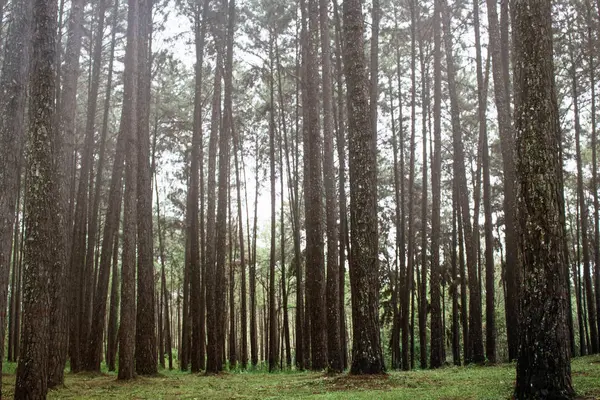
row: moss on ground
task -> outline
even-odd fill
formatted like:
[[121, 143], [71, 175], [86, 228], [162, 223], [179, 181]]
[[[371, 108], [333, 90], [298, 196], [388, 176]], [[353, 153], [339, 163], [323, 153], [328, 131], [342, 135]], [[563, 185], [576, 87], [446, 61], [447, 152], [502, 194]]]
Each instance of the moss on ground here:
[[[480, 367], [450, 367], [434, 371], [422, 370], [407, 372], [392, 372], [382, 377], [357, 377], [345, 375], [334, 376], [307, 372], [290, 372], [269, 374], [261, 371], [253, 372], [231, 372], [209, 377], [174, 371], [163, 371], [156, 377], [138, 378], [130, 382], [116, 381], [116, 375], [111, 373], [98, 375], [82, 374], [66, 374], [65, 387], [49, 392], [49, 399], [270, 399], [293, 398], [332, 399], [398, 399], [417, 400], [488, 399], [510, 399], [515, 377], [515, 365], [500, 365]], [[572, 366], [573, 381], [578, 394], [584, 398], [600, 398], [600, 355], [575, 359]], [[14, 364], [4, 364], [3, 385], [5, 398], [11, 398], [15, 379]]]

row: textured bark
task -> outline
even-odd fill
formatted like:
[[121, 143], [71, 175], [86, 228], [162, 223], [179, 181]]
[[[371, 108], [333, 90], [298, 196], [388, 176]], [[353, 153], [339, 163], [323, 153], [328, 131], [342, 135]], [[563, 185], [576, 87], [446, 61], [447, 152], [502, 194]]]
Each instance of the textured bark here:
[[118, 365], [118, 379], [123, 380], [133, 379], [135, 372], [136, 314], [135, 294], [136, 290], [136, 255], [137, 211], [136, 202], [137, 196], [138, 130], [134, 128], [138, 122], [137, 114], [138, 98], [138, 60], [139, 42], [140, 4], [139, 0], [128, 0], [127, 44], [125, 58], [124, 85], [124, 106], [129, 107], [127, 113], [123, 112], [126, 123], [129, 128], [126, 139], [126, 154], [124, 204], [122, 266], [121, 281], [121, 303], [120, 316]]
[[373, 134], [368, 102], [368, 91], [363, 42], [364, 25], [361, 0], [345, 0], [344, 5], [344, 55], [348, 100], [350, 172], [350, 182], [351, 202], [350, 207], [352, 236], [350, 274], [352, 297], [353, 337], [353, 358], [351, 374], [379, 374], [385, 371], [379, 334], [379, 324], [378, 307], [379, 303], [378, 260], [378, 236], [376, 206], [377, 198], [375, 189], [377, 164], [372, 144]]
[[[215, 313], [216, 301], [215, 297], [216, 271], [215, 267], [216, 259], [216, 248], [215, 244], [216, 236], [216, 205], [215, 192], [216, 182], [215, 175], [218, 137], [220, 116], [221, 112], [221, 72], [222, 68], [218, 67], [215, 74], [213, 96], [211, 122], [211, 129], [209, 143], [208, 178], [207, 187], [208, 192], [207, 213], [207, 238], [206, 261], [205, 269], [206, 273], [206, 300], [207, 336], [208, 340], [207, 345], [207, 372], [214, 373], [220, 371], [216, 357], [218, 352], [217, 321], [217, 317]], [[222, 65], [222, 58], [220, 46], [217, 46], [217, 66]]]
[[[96, 289], [94, 294], [92, 323], [87, 342], [87, 357], [85, 370], [100, 372], [102, 349], [103, 330], [106, 314], [106, 307], [111, 267], [113, 264], [113, 290], [117, 290], [116, 295], [118, 297], [118, 285], [115, 289], [115, 278], [118, 283], [118, 277], [114, 272], [114, 243], [118, 241], [118, 228], [123, 192], [123, 176], [125, 152], [125, 137], [128, 131], [127, 121], [122, 114], [120, 131], [118, 136], [109, 192], [109, 199], [104, 226], [103, 237]], [[108, 121], [112, 90], [113, 69], [119, 4], [117, 0], [113, 8], [110, 56], [106, 89], [99, 155], [91, 218], [89, 222], [88, 235], [88, 247], [86, 257], [86, 271], [91, 270], [91, 265], [95, 248], [100, 200], [100, 192], [102, 185], [102, 177], [104, 169], [106, 141], [108, 133]], [[96, 44], [94, 59], [95, 63], [101, 57], [102, 41], [98, 40]], [[114, 291], [111, 291], [111, 312], [116, 322], [118, 307], [113, 312], [112, 307]], [[109, 353], [116, 354], [116, 340], [108, 342], [114, 344], [114, 349], [109, 346]], [[93, 73], [100, 73], [101, 65], [95, 65]], [[113, 363], [108, 365], [114, 369], [114, 358], [112, 358]]]
[[570, 356], [567, 317], [568, 301], [566, 268], [565, 239], [561, 219], [561, 166], [559, 141], [560, 135], [558, 108], [556, 97], [553, 60], [551, 0], [516, 0], [513, 5], [514, 39], [513, 45], [515, 65], [516, 108], [515, 112], [517, 165], [517, 205], [519, 225], [519, 261], [523, 268], [523, 295], [521, 299], [520, 340], [515, 397], [519, 399], [544, 398], [567, 399], [573, 396], [570, 372]]
[[308, 7], [309, 24], [306, 54], [306, 77], [305, 86], [308, 105], [308, 119], [304, 121], [308, 128], [307, 137], [308, 143], [305, 161], [308, 165], [308, 173], [305, 177], [308, 181], [308, 190], [305, 194], [306, 220], [306, 289], [310, 326], [311, 370], [323, 370], [327, 365], [327, 349], [325, 295], [325, 272], [323, 231], [322, 174], [322, 142], [320, 134], [319, 93], [318, 49], [319, 43], [319, 13], [317, 0], [308, 0]]
[[[13, 18], [8, 28], [6, 43], [3, 48], [4, 55], [0, 77], [0, 310], [6, 310], [13, 225], [15, 218], [19, 176], [21, 172], [21, 166], [25, 133], [24, 121], [28, 78], [32, 12], [33, 0], [26, 0], [12, 3]], [[4, 336], [6, 321], [6, 312], [0, 312], [0, 369], [4, 358]]]
[[137, 234], [138, 238], [137, 247], [137, 294], [135, 352], [135, 367], [138, 375], [153, 375], [157, 373], [156, 303], [155, 296], [153, 229], [152, 190], [152, 177], [150, 153], [150, 134], [149, 123], [151, 88], [151, 72], [152, 16], [153, 0], [139, 0], [139, 30], [137, 112], [137, 133], [138, 137], [137, 194]]
[[[501, 28], [498, 21], [497, 2], [493, 0], [487, 0], [487, 6], [489, 41], [489, 45], [492, 61], [492, 73], [494, 84], [495, 103], [498, 115], [498, 121], [503, 167], [503, 176], [504, 198], [503, 202], [505, 226], [505, 247], [506, 259], [505, 274], [506, 288], [505, 309], [509, 356], [510, 361], [516, 359], [518, 347], [518, 310], [520, 283], [517, 264], [516, 230], [515, 213], [514, 143], [510, 112], [510, 98], [508, 87], [510, 83], [507, 74], [509, 58], [502, 47], [508, 46], [507, 41], [501, 33]], [[503, 31], [508, 29], [507, 23], [502, 27]], [[503, 5], [508, 1], [502, 0]]]
[[402, 370], [410, 370], [412, 363], [409, 359], [409, 351], [411, 338], [410, 309], [411, 291], [413, 286], [414, 262], [414, 247], [415, 243], [414, 234], [414, 208], [415, 160], [416, 113], [416, 2], [413, 0], [410, 5], [411, 23], [411, 129], [410, 142], [409, 146], [410, 150], [408, 196], [408, 233], [407, 256], [408, 263], [404, 271], [402, 263], [400, 273], [402, 279], [400, 291], [402, 342]]
[[[486, 114], [487, 104], [487, 79], [484, 83], [481, 49], [480, 18], [479, 0], [474, 0], [473, 4], [476, 56], [478, 111], [478, 119], [481, 154], [481, 168], [483, 176], [483, 197], [485, 221], [484, 226], [485, 236], [486, 306], [486, 354], [487, 360], [491, 363], [496, 363], [496, 343], [495, 320], [495, 281], [493, 249], [492, 212], [491, 208], [490, 165]], [[475, 234], [479, 235], [478, 231]]]
[[339, 203], [340, 221], [339, 230], [340, 246], [339, 253], [340, 257], [339, 262], [339, 298], [340, 342], [342, 357], [342, 364], [344, 370], [348, 367], [348, 353], [346, 332], [345, 309], [345, 287], [346, 261], [349, 251], [349, 235], [347, 211], [346, 182], [346, 143], [345, 116], [344, 111], [345, 107], [343, 85], [343, 74], [342, 57], [343, 49], [341, 35], [341, 20], [337, 0], [333, 0], [335, 24], [336, 60], [336, 75], [337, 97], [338, 101], [337, 108], [337, 113], [333, 115], [338, 115], [337, 142], [337, 146], [339, 170]]
[[205, 360], [205, 354], [204, 323], [201, 310], [203, 305], [201, 282], [200, 235], [204, 235], [200, 228], [199, 188], [204, 175], [203, 158], [202, 105], [202, 89], [204, 53], [208, 7], [207, 0], [201, 8], [198, 4], [195, 14], [195, 29], [196, 51], [194, 115], [194, 126], [191, 150], [189, 200], [190, 207], [188, 211], [188, 238], [190, 245], [191, 298], [192, 331], [191, 366], [191, 372], [198, 372], [204, 368]]
[[430, 296], [431, 302], [431, 335], [430, 368], [440, 368], [444, 362], [444, 336], [442, 318], [440, 285], [442, 277], [442, 273], [440, 265], [440, 247], [441, 225], [440, 217], [441, 209], [441, 172], [442, 168], [441, 149], [441, 105], [442, 99], [441, 78], [441, 29], [440, 0], [435, 0], [433, 21], [434, 47], [434, 105], [433, 109], [434, 125], [433, 133], [434, 149], [432, 171], [432, 217], [431, 250], [431, 292]]
[[24, 265], [22, 350], [18, 364], [15, 391], [15, 399], [45, 399], [48, 387], [48, 364], [50, 347], [56, 344], [50, 342], [52, 309], [57, 287], [51, 287], [62, 275], [66, 264], [64, 231], [55, 227], [63, 227], [64, 211], [61, 200], [61, 177], [59, 165], [61, 158], [61, 137], [55, 126], [54, 81], [56, 64], [56, 30], [57, 2], [37, 0], [33, 4], [33, 36], [32, 69], [30, 77], [29, 130], [27, 145], [27, 168], [29, 179], [26, 191], [27, 202], [25, 211], [27, 238], [25, 244]]
[[339, 238], [337, 222], [338, 216], [338, 207], [336, 193], [334, 155], [333, 94], [329, 18], [328, 12], [329, 0], [320, 0], [319, 4], [321, 37], [321, 43], [323, 103], [323, 164], [325, 195], [327, 245], [327, 283], [326, 290], [328, 368], [335, 372], [341, 372], [343, 368], [341, 345], [339, 291], [338, 238]]

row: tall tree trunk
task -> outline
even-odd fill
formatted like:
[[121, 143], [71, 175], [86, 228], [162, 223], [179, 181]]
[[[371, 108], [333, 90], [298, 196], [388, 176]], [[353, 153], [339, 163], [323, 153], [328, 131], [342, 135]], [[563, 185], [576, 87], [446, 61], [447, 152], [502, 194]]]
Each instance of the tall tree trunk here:
[[[598, 177], [597, 136], [596, 113], [592, 111], [591, 118], [592, 173], [591, 190], [593, 195], [594, 213], [594, 254], [595, 276], [596, 305], [598, 331], [600, 335], [600, 204], [598, 194]], [[592, 28], [593, 30], [592, 7], [591, 2], [588, 0], [586, 2], [588, 26], [587, 38], [589, 44], [588, 59], [589, 74], [591, 94], [591, 110], [596, 110], [596, 84], [594, 51], [594, 47]]]
[[321, 161], [322, 143], [320, 135], [319, 92], [319, 78], [317, 57], [319, 41], [319, 12], [317, 0], [308, 0], [308, 7], [309, 27], [308, 31], [305, 87], [307, 91], [308, 109], [308, 119], [306, 123], [308, 127], [308, 150], [304, 160], [309, 164], [308, 173], [308, 191], [305, 195], [307, 240], [306, 272], [307, 280], [306, 284], [310, 326], [311, 369], [318, 371], [324, 369], [327, 365], [327, 346], [326, 325], [325, 292], [326, 283], [325, 279], [324, 246], [323, 240], [322, 167]]
[[561, 218], [561, 174], [559, 117], [554, 78], [551, 1], [545, 0], [516, 0], [513, 5], [515, 78], [517, 91], [515, 116], [517, 137], [516, 142], [517, 162], [516, 167], [519, 228], [519, 262], [523, 267], [524, 281], [520, 320], [520, 340], [515, 398], [549, 398], [565, 399], [573, 397], [570, 369], [570, 356], [567, 320], [568, 298], [566, 287], [568, 278], [565, 273], [565, 238]]
[[594, 354], [598, 353], [598, 331], [595, 300], [590, 263], [590, 254], [588, 232], [588, 208], [585, 199], [583, 179], [583, 168], [581, 154], [581, 131], [579, 107], [579, 91], [577, 77], [577, 69], [573, 45], [571, 35], [569, 35], [569, 49], [571, 60], [570, 76], [571, 80], [571, 93], [573, 100], [573, 108], [575, 131], [575, 135], [577, 174], [577, 189], [580, 213], [581, 239], [582, 247], [583, 269], [588, 308], [588, 320], [590, 332], [591, 346], [591, 353]]
[[339, 252], [340, 256], [339, 265], [339, 297], [340, 341], [343, 369], [348, 368], [348, 353], [346, 333], [345, 312], [345, 286], [346, 260], [349, 254], [349, 233], [347, 212], [346, 181], [346, 138], [345, 125], [346, 123], [344, 111], [343, 70], [342, 61], [343, 45], [341, 37], [342, 33], [341, 22], [337, 0], [333, 0], [335, 24], [336, 60], [336, 75], [337, 97], [338, 101], [337, 108], [338, 121], [337, 142], [337, 146], [339, 170], [339, 202], [340, 222], [339, 229], [340, 247]]
[[402, 370], [409, 370], [412, 364], [409, 360], [409, 342], [411, 337], [410, 310], [410, 306], [411, 292], [413, 284], [414, 264], [414, 209], [415, 159], [416, 114], [416, 11], [416, 1], [412, 0], [410, 4], [411, 24], [411, 127], [409, 172], [408, 199], [408, 234], [407, 257], [408, 261], [406, 271], [400, 271], [401, 276], [404, 280], [401, 289], [402, 346]]
[[149, 122], [151, 87], [151, 70], [152, 16], [153, 0], [139, 0], [139, 12], [138, 95], [137, 107], [138, 115], [137, 127], [138, 141], [137, 190], [137, 233], [138, 237], [137, 250], [137, 292], [135, 362], [136, 373], [140, 375], [153, 375], [157, 373], [156, 340], [156, 312], [154, 268], [153, 221], [152, 198], [152, 173], [150, 163], [150, 141]]
[[442, 169], [441, 146], [441, 104], [442, 100], [441, 79], [441, 15], [440, 0], [435, 0], [433, 21], [434, 47], [434, 105], [433, 109], [434, 121], [433, 137], [434, 141], [434, 149], [432, 171], [432, 201], [431, 276], [431, 335], [430, 368], [440, 368], [444, 362], [444, 335], [440, 302], [440, 285], [442, 278], [442, 273], [440, 263], [440, 247], [441, 225], [440, 217], [441, 209], [441, 173]]
[[[511, 121], [508, 70], [509, 58], [505, 49], [508, 45], [508, 39], [504, 32], [508, 30], [507, 18], [503, 17], [503, 25], [499, 27], [497, 8], [497, 3], [493, 0], [487, 0], [487, 6], [489, 41], [489, 49], [492, 60], [492, 74], [494, 82], [495, 101], [498, 117], [498, 123], [503, 166], [504, 208], [506, 261], [505, 272], [506, 289], [505, 308], [509, 358], [513, 360], [517, 358], [518, 344], [518, 311], [520, 284], [517, 261], [516, 231], [515, 208], [515, 180], [514, 141]], [[502, 0], [503, 14], [509, 0]]]
[[124, 79], [123, 124], [129, 129], [122, 129], [127, 132], [126, 141], [125, 191], [124, 196], [123, 242], [122, 259], [121, 291], [120, 326], [119, 331], [118, 378], [122, 380], [133, 379], [135, 372], [136, 317], [136, 267], [137, 209], [136, 205], [137, 193], [138, 145], [138, 132], [136, 128], [138, 121], [138, 80], [140, 39], [139, 35], [140, 13], [140, 0], [128, 0], [128, 17], [127, 40]]
[[[106, 313], [106, 303], [114, 241], [117, 235], [122, 197], [122, 182], [124, 151], [119, 151], [122, 145], [117, 150], [109, 194], [109, 203], [105, 222], [104, 239], [101, 252], [101, 259], [98, 271], [98, 282], [94, 296], [94, 305], [90, 331], [88, 337], [85, 370], [100, 372], [103, 330]], [[108, 119], [107, 108], [110, 104], [110, 96], [112, 88], [112, 68], [114, 60], [114, 37], [116, 33], [115, 25], [118, 12], [118, 2], [113, 10], [113, 39], [111, 43], [111, 52], [109, 64], [109, 78], [107, 83], [104, 121], [103, 121], [99, 164], [96, 174], [96, 184], [91, 215], [88, 227], [88, 245], [85, 257], [85, 264], [84, 273], [92, 270], [97, 230], [100, 197]], [[93, 162], [93, 141], [96, 109], [101, 69], [104, 18], [107, 5], [105, 0], [99, 4], [98, 15], [99, 19], [98, 32], [94, 46], [91, 96], [88, 103], [88, 118], [86, 122], [86, 133], [90, 148], [89, 153], [83, 157], [91, 157], [89, 162]], [[80, 196], [87, 193], [81, 193], [82, 188], [80, 183]]]
[[[118, 320], [120, 308], [120, 277], [118, 265], [119, 255], [119, 238], [117, 234], [114, 240], [112, 259], [112, 280], [110, 298], [110, 308], [107, 331], [107, 348], [106, 363], [109, 371], [116, 371], [116, 360], [118, 345]], [[120, 214], [120, 206], [119, 208], [119, 216]], [[118, 225], [116, 229], [118, 230]]]
[[278, 348], [277, 344], [277, 317], [275, 273], [276, 255], [276, 196], [275, 143], [275, 113], [274, 90], [274, 73], [273, 64], [274, 60], [273, 47], [273, 43], [276, 39], [270, 30], [269, 35], [270, 74], [269, 81], [269, 152], [270, 178], [270, 198], [271, 202], [270, 240], [269, 273], [269, 319], [268, 346], [269, 352], [268, 357], [269, 371], [271, 372], [277, 369], [277, 352]]
[[[493, 240], [490, 177], [490, 165], [488, 139], [486, 115], [487, 105], [487, 85], [484, 81], [481, 45], [479, 0], [473, 0], [473, 12], [475, 36], [477, 78], [478, 116], [479, 133], [481, 140], [481, 151], [483, 182], [483, 197], [485, 221], [484, 227], [485, 237], [485, 259], [486, 281], [486, 358], [491, 363], [496, 363], [496, 343], [495, 320], [495, 278], [493, 250]], [[475, 234], [479, 235], [478, 231]]]
[[[159, 252], [161, 267], [161, 292], [163, 307], [163, 313], [165, 337], [164, 339], [165, 345], [165, 349], [168, 354], [169, 360], [168, 362], [169, 370], [173, 370], [173, 358], [172, 349], [173, 345], [172, 341], [171, 324], [170, 297], [171, 297], [166, 280], [166, 258], [164, 242], [164, 236], [162, 228], [160, 210], [159, 192], [155, 174], [155, 182], [157, 219], [157, 229], [159, 245]], [[163, 329], [162, 324], [159, 329]]]
[[201, 7], [199, 4], [195, 10], [195, 33], [196, 55], [195, 78], [194, 123], [191, 152], [189, 200], [190, 208], [187, 212], [188, 216], [189, 226], [187, 234], [190, 242], [191, 298], [192, 331], [191, 366], [191, 372], [198, 372], [205, 367], [205, 347], [203, 311], [203, 290], [204, 282], [202, 278], [200, 252], [204, 250], [200, 245], [201, 241], [199, 235], [204, 235], [204, 231], [199, 229], [201, 224], [203, 229], [203, 218], [199, 220], [199, 214], [204, 212], [199, 207], [199, 188], [203, 183], [204, 168], [203, 157], [202, 104], [202, 91], [205, 41], [208, 9], [208, 3], [206, 0]]
[[324, 140], [323, 155], [323, 163], [325, 194], [326, 220], [327, 248], [327, 289], [326, 296], [327, 318], [327, 336], [328, 366], [331, 371], [340, 372], [344, 369], [341, 351], [340, 313], [339, 300], [338, 229], [337, 223], [338, 215], [338, 206], [336, 196], [335, 169], [334, 164], [334, 154], [333, 97], [332, 74], [330, 40], [329, 17], [328, 10], [329, 0], [320, 0], [320, 15], [323, 94], [323, 136]]
[[[14, 3], [12, 8], [13, 18], [8, 28], [6, 43], [3, 48], [4, 54], [0, 76], [0, 168], [2, 172], [0, 176], [0, 309], [5, 311], [7, 304], [8, 283], [9, 278], [12, 231], [16, 209], [16, 202], [18, 190], [17, 184], [21, 169], [21, 164], [25, 134], [24, 120], [29, 74], [30, 45], [32, 33], [32, 10], [33, 0], [27, 0]], [[6, 322], [5, 313], [0, 313], [0, 369], [4, 358], [4, 334]]]
[[427, 290], [427, 236], [428, 227], [427, 220], [428, 198], [428, 170], [427, 166], [428, 162], [427, 149], [427, 123], [430, 105], [428, 81], [429, 79], [428, 69], [424, 57], [423, 40], [419, 39], [419, 49], [421, 65], [421, 84], [422, 88], [421, 93], [422, 117], [422, 182], [421, 205], [421, 261], [419, 294], [419, 334], [420, 356], [420, 365], [422, 369], [427, 368], [427, 315], [428, 311]]
[[27, 236], [25, 247], [24, 266], [22, 352], [18, 363], [15, 390], [15, 399], [46, 399], [48, 386], [50, 346], [59, 345], [50, 341], [52, 334], [57, 331], [51, 328], [50, 318], [56, 315], [51, 308], [58, 305], [54, 300], [62, 294], [55, 292], [64, 286], [58, 282], [64, 278], [66, 260], [65, 253], [65, 235], [62, 229], [65, 217], [61, 194], [62, 179], [60, 166], [61, 156], [61, 136], [55, 126], [55, 106], [54, 102], [56, 57], [56, 32], [57, 2], [37, 0], [33, 4], [33, 46], [30, 83], [29, 126], [27, 167], [29, 179], [26, 191], [27, 200], [25, 213]]
[[474, 246], [470, 213], [465, 166], [464, 150], [460, 120], [459, 99], [456, 84], [456, 73], [452, 45], [450, 10], [445, 0], [442, 8], [445, 49], [447, 65], [448, 87], [451, 103], [451, 112], [454, 158], [454, 169], [455, 177], [458, 181], [458, 195], [464, 231], [467, 265], [469, 281], [469, 356], [465, 361], [476, 363], [482, 363], [485, 359], [483, 350], [481, 296], [477, 271], [477, 250]]
[[377, 160], [374, 153], [372, 125], [368, 102], [368, 90], [363, 43], [364, 25], [361, 0], [345, 0], [344, 5], [344, 54], [348, 99], [350, 169], [352, 253], [350, 268], [352, 299], [353, 335], [353, 359], [351, 374], [381, 374], [385, 369], [380, 340], [378, 308], [379, 302], [378, 247], [378, 233], [376, 207], [377, 199], [375, 187], [376, 183]]
[[[206, 371], [212, 373], [220, 371], [218, 364], [217, 356], [218, 350], [217, 317], [215, 313], [216, 301], [215, 297], [216, 271], [215, 267], [216, 261], [216, 200], [215, 196], [216, 182], [215, 173], [216, 167], [217, 147], [221, 116], [221, 102], [222, 54], [221, 46], [217, 46], [217, 66], [214, 79], [214, 83], [211, 122], [211, 129], [209, 143], [208, 178], [207, 185], [208, 194], [207, 209], [207, 237], [206, 260], [205, 270], [206, 276], [206, 308], [207, 340], [207, 366]], [[218, 38], [214, 38], [218, 43]]]

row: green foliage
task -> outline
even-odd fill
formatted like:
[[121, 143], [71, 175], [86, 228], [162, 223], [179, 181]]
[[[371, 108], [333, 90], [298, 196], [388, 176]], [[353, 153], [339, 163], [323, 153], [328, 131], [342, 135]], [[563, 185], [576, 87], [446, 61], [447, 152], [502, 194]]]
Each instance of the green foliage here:
[[[114, 373], [97, 375], [81, 374], [67, 374], [65, 387], [49, 393], [49, 398], [103, 399], [107, 398], [122, 399], [195, 399], [242, 399], [308, 398], [321, 399], [419, 399], [423, 400], [444, 399], [510, 399], [514, 383], [515, 369], [512, 364], [491, 367], [477, 367], [449, 368], [433, 371], [392, 372], [385, 376], [355, 377], [344, 374], [335, 376], [309, 372], [289, 371], [269, 374], [259, 366], [256, 371], [242, 371], [237, 369], [225, 374], [209, 377], [176, 371], [163, 371], [155, 378], [138, 378], [130, 382], [118, 382]], [[600, 396], [600, 356], [576, 358], [572, 367], [573, 381], [578, 394], [582, 396]], [[5, 363], [3, 381], [6, 397], [11, 399], [14, 386], [14, 372], [17, 366], [13, 363]]]

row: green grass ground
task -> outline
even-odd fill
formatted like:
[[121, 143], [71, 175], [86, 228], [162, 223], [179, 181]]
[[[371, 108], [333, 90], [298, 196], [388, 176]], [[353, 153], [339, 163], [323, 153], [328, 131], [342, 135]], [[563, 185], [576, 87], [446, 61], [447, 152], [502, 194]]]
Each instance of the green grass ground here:
[[[407, 399], [411, 400], [456, 399], [509, 399], [514, 385], [515, 365], [501, 365], [490, 367], [477, 367], [447, 368], [435, 371], [392, 372], [383, 377], [351, 377], [347, 375], [329, 376], [324, 374], [292, 372], [270, 374], [262, 372], [233, 372], [209, 377], [173, 371], [162, 371], [157, 377], [137, 379], [131, 382], [118, 382], [114, 374], [93, 375], [85, 374], [66, 374], [65, 387], [49, 392], [49, 399], [271, 399], [294, 398], [329, 399]], [[574, 385], [579, 396], [589, 399], [600, 398], [600, 356], [574, 359], [572, 368]], [[3, 376], [4, 396], [11, 399], [15, 381], [14, 364], [7, 364]]]

